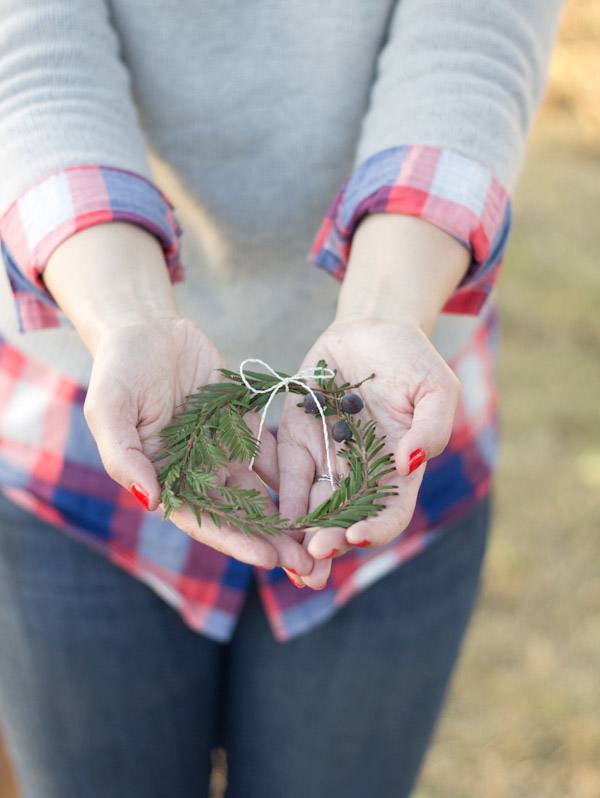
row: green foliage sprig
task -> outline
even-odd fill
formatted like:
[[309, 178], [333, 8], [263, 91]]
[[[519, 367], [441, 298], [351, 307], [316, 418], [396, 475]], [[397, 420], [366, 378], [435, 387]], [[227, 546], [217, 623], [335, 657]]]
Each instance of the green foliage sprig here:
[[[257, 490], [224, 485], [223, 475], [228, 462], [248, 462], [258, 454], [260, 445], [243, 417], [249, 412], [260, 411], [268, 401], [271, 392], [254, 393], [244, 384], [239, 373], [224, 369], [219, 369], [226, 381], [205, 385], [188, 397], [169, 425], [161, 433], [163, 448], [155, 459], [160, 465], [158, 477], [162, 489], [161, 498], [165, 518], [184, 505], [190, 506], [200, 525], [202, 513], [207, 513], [218, 527], [224, 524], [249, 535], [275, 536], [291, 528], [300, 529], [329, 526], [346, 528], [379, 512], [385, 505], [380, 502], [396, 493], [396, 487], [380, 480], [395, 470], [391, 454], [383, 452], [386, 437], [378, 435], [374, 421], [355, 420], [341, 409], [341, 399], [347, 391], [357, 388], [374, 374], [358, 383], [337, 385], [334, 376], [315, 380], [325, 398], [324, 413], [328, 416], [335, 415], [347, 421], [353, 437], [343, 443], [338, 453], [348, 461], [348, 473], [325, 501], [311, 512], [292, 521], [267, 510], [267, 498]], [[260, 390], [273, 389], [285, 375], [276, 376], [247, 370], [244, 377], [252, 387]], [[287, 390], [302, 395], [309, 393], [304, 384], [290, 383]], [[325, 361], [319, 361], [317, 368], [326, 369]]]

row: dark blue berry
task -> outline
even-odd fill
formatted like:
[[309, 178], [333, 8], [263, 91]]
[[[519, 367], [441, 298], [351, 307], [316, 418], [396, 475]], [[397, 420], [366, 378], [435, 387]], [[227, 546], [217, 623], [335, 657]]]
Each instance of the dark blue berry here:
[[352, 431], [348, 423], [344, 420], [340, 420], [333, 426], [332, 433], [333, 438], [336, 442], [341, 443], [352, 439]]
[[304, 397], [303, 403], [304, 409], [306, 413], [315, 414], [315, 415], [319, 413], [317, 402], [316, 403], [315, 398], [323, 409], [326, 405], [326, 398], [320, 391], [313, 391], [315, 399], [312, 395], [307, 393]]
[[343, 395], [340, 405], [342, 411], [348, 414], [355, 414], [361, 411], [364, 405], [362, 400], [358, 394], [352, 393]]

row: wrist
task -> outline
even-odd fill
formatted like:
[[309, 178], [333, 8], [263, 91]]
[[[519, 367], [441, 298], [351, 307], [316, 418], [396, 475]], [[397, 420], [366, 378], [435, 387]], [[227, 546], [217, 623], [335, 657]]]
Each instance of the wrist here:
[[378, 311], [369, 314], [361, 310], [356, 312], [342, 312], [338, 311], [334, 319], [334, 325], [355, 325], [360, 324], [367, 325], [374, 328], [379, 327], [383, 329], [390, 329], [390, 325], [396, 328], [410, 328], [424, 332], [429, 338], [433, 329], [434, 323], [430, 324], [413, 314], [407, 313], [386, 314]]
[[415, 217], [392, 213], [368, 215], [355, 232], [346, 275], [340, 291], [336, 319], [343, 320], [369, 319], [418, 326], [429, 335], [443, 306], [466, 272], [470, 259], [469, 251], [449, 235], [436, 227]]
[[175, 308], [163, 307], [150, 304], [144, 305], [137, 303], [133, 306], [128, 306], [124, 303], [120, 307], [116, 305], [108, 312], [94, 314], [85, 319], [80, 319], [74, 324], [80, 337], [90, 352], [94, 356], [102, 340], [115, 333], [133, 328], [150, 329], [179, 320], [183, 318]]
[[44, 280], [48, 289], [72, 323], [85, 344], [93, 355], [101, 337], [108, 332], [135, 325], [146, 325], [179, 318], [174, 296], [161, 246], [157, 239], [143, 228], [126, 223], [117, 222], [100, 225], [83, 230], [66, 240], [51, 256], [44, 272]]

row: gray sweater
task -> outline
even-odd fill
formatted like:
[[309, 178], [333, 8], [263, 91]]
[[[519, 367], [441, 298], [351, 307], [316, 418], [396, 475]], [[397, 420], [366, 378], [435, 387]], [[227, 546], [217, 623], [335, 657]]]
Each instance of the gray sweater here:
[[[185, 230], [184, 258], [189, 278], [176, 289], [182, 310], [211, 334], [233, 366], [246, 356], [260, 356], [285, 371], [293, 368], [334, 314], [337, 285], [327, 274], [306, 264], [307, 250], [332, 197], [354, 167], [374, 152], [399, 144], [428, 144], [449, 148], [487, 166], [510, 190], [518, 173], [527, 131], [540, 96], [561, 0], [222, 0], [218, 3], [201, 0], [0, 0], [0, 215], [29, 186], [53, 171], [76, 164], [99, 164], [129, 169], [156, 180], [175, 203]], [[64, 329], [18, 334], [7, 284], [2, 274], [0, 289], [0, 330], [21, 349], [86, 384], [91, 361], [73, 331]], [[448, 358], [473, 330], [477, 319], [442, 316], [433, 338]]]

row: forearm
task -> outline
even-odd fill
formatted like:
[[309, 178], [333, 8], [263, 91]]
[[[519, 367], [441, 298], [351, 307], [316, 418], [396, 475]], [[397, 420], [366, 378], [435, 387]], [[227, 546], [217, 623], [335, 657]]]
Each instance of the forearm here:
[[70, 320], [90, 351], [94, 353], [99, 337], [106, 331], [117, 327], [173, 318], [178, 315], [173, 292], [160, 243], [153, 235], [140, 227], [126, 223], [115, 222], [90, 227], [70, 237], [58, 247], [50, 258], [44, 271], [44, 281], [49, 291]]
[[428, 223], [408, 215], [387, 213], [370, 215], [364, 219], [354, 234], [347, 272], [340, 291], [337, 313], [337, 320], [370, 319], [392, 322], [399, 321], [415, 323], [429, 335], [442, 308], [467, 271], [470, 259], [468, 250], [448, 234]]

